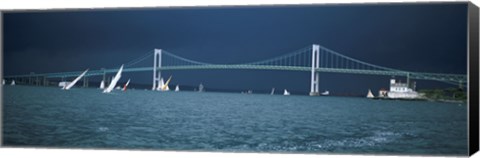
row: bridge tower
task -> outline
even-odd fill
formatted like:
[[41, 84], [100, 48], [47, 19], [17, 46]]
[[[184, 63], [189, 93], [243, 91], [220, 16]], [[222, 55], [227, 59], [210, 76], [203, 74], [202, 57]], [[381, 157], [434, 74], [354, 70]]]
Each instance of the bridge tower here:
[[312, 54], [311, 79], [311, 85], [310, 96], [314, 96], [319, 95], [319, 72], [315, 72], [317, 71], [315, 70], [319, 68], [319, 57], [320, 55], [319, 50], [320, 46], [315, 44], [313, 45], [312, 46]]
[[153, 74], [153, 85], [152, 90], [154, 90], [156, 89], [157, 81], [159, 86], [160, 85], [161, 73], [162, 72], [158, 69], [161, 68], [162, 54], [162, 50], [160, 49], [155, 49], [154, 52], [154, 57]]

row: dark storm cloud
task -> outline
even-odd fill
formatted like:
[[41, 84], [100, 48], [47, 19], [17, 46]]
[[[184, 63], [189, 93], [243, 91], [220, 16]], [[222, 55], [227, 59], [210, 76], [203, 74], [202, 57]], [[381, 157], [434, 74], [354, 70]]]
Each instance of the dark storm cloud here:
[[[115, 68], [156, 48], [160, 48], [190, 59], [212, 63], [226, 64], [241, 63], [266, 59], [278, 56], [312, 44], [319, 44], [348, 56], [374, 64], [403, 70], [429, 72], [466, 74], [466, 41], [467, 7], [466, 3], [450, 4], [383, 5], [305, 6], [198, 8], [168, 8], [132, 10], [62, 11], [15, 13], [4, 13], [4, 53], [5, 75], [66, 71], [79, 71], [84, 69]], [[301, 72], [258, 71], [244, 70], [164, 71], [165, 75], [174, 75], [174, 83], [193, 85], [202, 82], [208, 86], [217, 88], [256, 89], [285, 88], [305, 92], [309, 90], [309, 74]], [[321, 73], [321, 89], [329, 89], [341, 92], [364, 92], [368, 87], [373, 89], [388, 86], [388, 77]], [[151, 83], [151, 73], [125, 74], [136, 82]], [[419, 87], [438, 86], [436, 82], [423, 82]], [[138, 66], [151, 66], [153, 61], [149, 59]]]

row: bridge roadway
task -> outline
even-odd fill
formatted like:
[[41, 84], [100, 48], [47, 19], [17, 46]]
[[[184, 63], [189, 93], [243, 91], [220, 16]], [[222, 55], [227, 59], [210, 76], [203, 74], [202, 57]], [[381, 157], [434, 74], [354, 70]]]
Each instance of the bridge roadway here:
[[[355, 74], [373, 75], [394, 76], [407, 76], [411, 79], [424, 80], [431, 80], [443, 82], [451, 84], [462, 84], [467, 82], [467, 75], [450, 74], [432, 73], [413, 72], [403, 71], [381, 70], [369, 70], [353, 69], [331, 68], [317, 68], [316, 71], [319, 72], [340, 73]], [[243, 64], [235, 65], [224, 65], [216, 64], [214, 65], [198, 65], [176, 66], [164, 66], [157, 69], [162, 71], [175, 70], [204, 70], [227, 69], [239, 69], [262, 70], [303, 71], [311, 71], [311, 67], [295, 66], [284, 66], [262, 65], [247, 65]], [[18, 75], [8, 76], [4, 77], [8, 79], [21, 78], [35, 77], [56, 78], [62, 78], [75, 77], [81, 74], [84, 71], [76, 71], [74, 72], [46, 73], [38, 74]], [[116, 73], [119, 69], [106, 69], [104, 70], [91, 70], [84, 76], [101, 76], [108, 73]], [[124, 68], [123, 72], [136, 72], [153, 71], [153, 67], [138, 67], [134, 68]]]

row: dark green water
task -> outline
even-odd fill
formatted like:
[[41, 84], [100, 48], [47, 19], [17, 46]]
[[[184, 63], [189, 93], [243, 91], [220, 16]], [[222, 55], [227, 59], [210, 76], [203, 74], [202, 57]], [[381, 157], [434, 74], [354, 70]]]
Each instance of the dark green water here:
[[252, 95], [228, 93], [166, 92], [143, 91], [145, 90], [114, 91], [110, 94], [104, 94], [98, 89], [88, 89], [74, 88], [68, 92], [52, 87], [7, 86], [3, 90], [3, 144], [8, 146], [31, 147], [86, 148], [135, 149], [209, 151], [326, 153], [391, 154], [452, 155], [467, 155], [467, 109], [465, 105], [417, 101], [372, 100], [362, 98], [265, 95], [257, 94]]

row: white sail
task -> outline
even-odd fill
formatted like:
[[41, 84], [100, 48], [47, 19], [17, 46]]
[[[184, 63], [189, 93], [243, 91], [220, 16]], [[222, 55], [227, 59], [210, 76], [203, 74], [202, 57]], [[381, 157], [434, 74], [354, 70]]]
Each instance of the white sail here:
[[73, 87], [76, 83], [77, 82], [88, 72], [88, 69], [86, 70], [76, 78], [70, 83], [64, 87], [63, 88], [64, 90], [68, 90]]
[[123, 91], [126, 91], [127, 86], [129, 85], [130, 80], [130, 78], [124, 86]]
[[158, 84], [157, 91], [161, 90], [164, 86], [164, 82], [163, 78], [161, 78]]
[[2, 83], [4, 86], [5, 84], [5, 78]]
[[289, 93], [285, 88], [284, 90], [284, 95], [290, 95], [290, 91]]
[[12, 80], [11, 85], [14, 86], [15, 84], [15, 80]]
[[374, 96], [370, 89], [368, 91], [367, 98], [374, 98]]
[[111, 81], [109, 85], [103, 92], [104, 93], [110, 93], [114, 88], [117, 83], [121, 77], [121, 75], [123, 68], [123, 63], [121, 67], [115, 76]]
[[105, 87], [105, 82], [102, 80], [100, 84], [100, 89], [104, 89]]
[[179, 86], [180, 85], [176, 85], [175, 92], [176, 92], [180, 91]]
[[171, 80], [172, 76], [169, 77], [169, 78], [164, 84], [161, 90], [164, 91], [169, 91], [170, 90], [169, 85], [169, 84]]
[[274, 95], [275, 89], [276, 88], [272, 88], [272, 90], [270, 94], [270, 95]]

